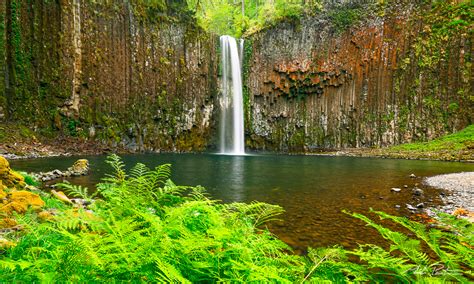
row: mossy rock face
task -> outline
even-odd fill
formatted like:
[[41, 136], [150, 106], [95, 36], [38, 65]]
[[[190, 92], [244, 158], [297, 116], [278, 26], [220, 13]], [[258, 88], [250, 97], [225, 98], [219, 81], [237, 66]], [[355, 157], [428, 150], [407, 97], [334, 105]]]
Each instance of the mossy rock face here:
[[0, 182], [0, 200], [6, 198], [7, 194], [6, 191], [5, 193], [6, 188], [2, 183], [1, 179]]
[[45, 202], [41, 199], [39, 195], [23, 189], [25, 189], [26, 185], [24, 177], [11, 169], [8, 161], [4, 157], [0, 156], [0, 228], [10, 228], [17, 225], [16, 221], [12, 217], [14, 213], [25, 214], [30, 208], [35, 211], [39, 211], [45, 206]]
[[79, 159], [74, 163], [70, 169], [72, 171], [79, 174], [85, 174], [88, 172], [89, 168], [89, 161], [86, 159]]
[[1, 209], [1, 213], [8, 215], [10, 215], [14, 212], [21, 213], [21, 214], [25, 213], [30, 208], [38, 212], [46, 203], [41, 199], [39, 195], [28, 191], [13, 191], [8, 194], [7, 199]]
[[0, 156], [0, 180], [4, 186], [10, 188], [23, 189], [26, 185], [25, 180], [24, 182], [24, 177], [19, 174], [11, 169], [9, 163], [4, 157]]

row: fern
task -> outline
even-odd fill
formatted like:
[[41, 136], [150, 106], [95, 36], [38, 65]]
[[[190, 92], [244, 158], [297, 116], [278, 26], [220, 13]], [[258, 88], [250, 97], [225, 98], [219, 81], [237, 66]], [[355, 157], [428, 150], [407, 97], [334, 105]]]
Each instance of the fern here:
[[147, 166], [141, 163], [137, 163], [130, 171], [130, 177], [133, 179], [137, 179], [146, 175], [150, 170]]
[[[472, 277], [471, 271], [462, 271], [461, 267], [466, 265], [472, 269], [474, 254], [471, 244], [467, 244], [468, 240], [461, 234], [455, 234], [434, 229], [429, 230], [422, 224], [411, 221], [406, 218], [393, 216], [383, 212], [374, 212], [382, 219], [388, 219], [408, 229], [415, 234], [416, 237], [424, 241], [428, 246], [439, 258], [440, 262], [430, 259], [426, 253], [422, 251], [418, 240], [411, 239], [401, 233], [393, 231], [380, 225], [363, 215], [355, 213], [349, 214], [366, 222], [368, 226], [375, 228], [382, 236], [392, 242], [392, 244], [389, 252], [384, 252], [379, 248], [371, 247], [368, 254], [361, 250], [350, 253], [358, 256], [363, 260], [371, 260], [373, 264], [379, 268], [387, 269], [398, 266], [392, 265], [382, 266], [387, 259], [390, 259], [392, 250], [397, 250], [403, 253], [406, 258], [399, 258], [394, 262], [399, 263], [408, 262], [417, 265], [408, 270], [410, 274], [405, 273], [404, 270], [399, 269], [394, 271], [394, 277], [413, 278], [420, 280], [427, 276], [436, 276], [448, 280], [454, 280], [462, 282], [467, 281], [463, 274], [468, 277]], [[472, 229], [467, 231], [469, 235], [472, 235]], [[371, 252], [376, 249], [376, 253]]]
[[[428, 283], [453, 281], [468, 282], [472, 277], [472, 226], [442, 214], [438, 229], [427, 230], [423, 225], [401, 218], [378, 212], [378, 216], [402, 225], [415, 233], [417, 239], [410, 238], [402, 233], [385, 228], [365, 216], [358, 214], [351, 215], [364, 221], [392, 243], [390, 249], [386, 250], [374, 245], [361, 245], [357, 250], [349, 251], [339, 247], [309, 249], [307, 257], [292, 254], [289, 246], [278, 239], [263, 226], [276, 219], [284, 211], [281, 207], [260, 202], [223, 204], [209, 198], [202, 187], [179, 186], [170, 181], [171, 166], [165, 165], [150, 169], [140, 164], [132, 168], [128, 174], [123, 163], [118, 156], [111, 156], [108, 160], [115, 172], [96, 186], [102, 199], [97, 199], [89, 207], [92, 211], [72, 208], [56, 203], [46, 195], [46, 206], [57, 208], [53, 221], [41, 222], [34, 211], [15, 217], [24, 230], [19, 233], [12, 233], [6, 237], [16, 238], [17, 246], [0, 251], [0, 282], [34, 283], [39, 282], [78, 282], [91, 283], [102, 282], [106, 279], [113, 282], [162, 282], [169, 283], [220, 282], [299, 283], [307, 281], [317, 283], [376, 282]], [[87, 199], [92, 198], [87, 189], [69, 184], [62, 184], [70, 195]], [[436, 252], [439, 259], [430, 259], [421, 248], [420, 239]]]
[[[466, 265], [472, 269], [473, 265], [474, 254], [472, 238], [472, 225], [466, 221], [455, 221], [456, 219], [451, 219], [451, 224], [454, 224], [449, 228], [458, 228], [458, 230], [444, 232], [439, 230], [434, 229], [427, 231], [424, 225], [414, 222], [402, 217], [397, 217], [389, 215], [383, 212], [376, 212], [382, 219], [389, 219], [403, 226], [413, 232], [417, 237], [421, 239], [436, 253], [440, 260], [447, 268], [446, 272], [448, 271], [458, 275], [460, 272], [461, 265]], [[471, 231], [464, 231], [466, 227], [471, 227]], [[464, 223], [465, 227], [464, 228], [459, 225]]]
[[87, 187], [83, 187], [79, 185], [74, 185], [66, 181], [66, 182], [56, 184], [57, 187], [63, 189], [68, 195], [74, 197], [78, 197], [87, 200], [92, 200], [96, 195], [97, 197], [97, 192], [96, 192], [91, 195], [89, 195]]
[[106, 177], [102, 180], [106, 182], [119, 184], [126, 180], [127, 175], [125, 171], [125, 165], [121, 158], [117, 155], [116, 154], [112, 154], [107, 157], [106, 162], [108, 164], [113, 168], [114, 172], [113, 174], [106, 174]]
[[233, 203], [225, 206], [227, 210], [232, 211], [240, 212], [239, 216], [252, 221], [253, 222], [253, 226], [258, 227], [271, 221], [281, 220], [276, 217], [280, 215], [284, 212], [282, 207], [255, 201], [249, 204], [239, 203]]

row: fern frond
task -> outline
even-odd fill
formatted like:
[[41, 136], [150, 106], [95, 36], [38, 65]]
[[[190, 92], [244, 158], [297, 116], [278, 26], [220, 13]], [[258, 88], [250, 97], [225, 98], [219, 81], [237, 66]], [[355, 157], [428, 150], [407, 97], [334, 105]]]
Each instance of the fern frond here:
[[4, 259], [0, 259], [0, 269], [8, 270], [10, 271], [19, 270], [23, 270], [33, 265], [31, 262], [22, 260], [15, 260], [8, 258], [2, 258]]
[[210, 200], [207, 196], [207, 194], [205, 188], [201, 186], [191, 187], [191, 191], [188, 195], [188, 196], [191, 200], [200, 201], [204, 201], [204, 200], [208, 201]]
[[249, 204], [239, 203], [232, 203], [228, 205], [224, 205], [225, 208], [230, 211], [235, 211], [239, 212], [241, 216], [251, 219], [254, 227], [258, 227], [271, 221], [281, 220], [276, 218], [284, 212], [284, 210], [281, 206], [268, 204], [266, 203], [254, 201]]
[[157, 257], [154, 257], [154, 262], [156, 269], [155, 273], [157, 274], [159, 282], [168, 283], [191, 283], [189, 280], [185, 279], [179, 271], [173, 266], [168, 263]]
[[114, 172], [114, 174], [106, 174], [106, 176], [103, 180], [106, 182], [115, 183], [119, 184], [126, 180], [127, 175], [125, 171], [125, 165], [121, 158], [117, 155], [116, 154], [112, 154], [107, 157], [106, 162], [108, 164], [113, 168]]
[[170, 178], [171, 174], [171, 165], [169, 164], [164, 164], [156, 167], [155, 167], [154, 171], [149, 171], [146, 175], [146, 177], [152, 188], [157, 188], [161, 186], [165, 185], [166, 181]]
[[130, 177], [134, 179], [139, 178], [144, 176], [151, 171], [150, 170], [146, 165], [145, 165], [141, 163], [137, 163], [130, 171]]
[[88, 192], [88, 188], [78, 185], [74, 185], [66, 181], [66, 182], [56, 184], [57, 187], [62, 189], [69, 195], [74, 197], [78, 197], [86, 200], [90, 200], [94, 196], [89, 196]]
[[406, 218], [393, 216], [383, 212], [374, 212], [378, 215], [383, 219], [388, 219], [403, 226], [415, 234], [418, 238], [422, 240], [436, 253], [443, 263], [444, 263], [451, 269], [459, 270], [459, 265], [454, 261], [455, 257], [453, 254], [446, 251], [441, 248], [442, 241], [447, 235], [438, 230], [433, 230], [427, 231], [425, 226], [423, 224], [411, 221]]

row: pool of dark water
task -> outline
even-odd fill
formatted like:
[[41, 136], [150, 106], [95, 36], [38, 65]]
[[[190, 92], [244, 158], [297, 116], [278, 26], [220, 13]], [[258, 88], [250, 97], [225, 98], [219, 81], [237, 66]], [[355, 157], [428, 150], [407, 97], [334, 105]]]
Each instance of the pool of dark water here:
[[[338, 244], [348, 247], [355, 247], [359, 243], [379, 243], [384, 242], [373, 229], [365, 227], [364, 223], [343, 213], [344, 209], [354, 212], [368, 213], [369, 209], [382, 210], [392, 214], [409, 216], [411, 214], [406, 208], [406, 203], [414, 205], [423, 202], [428, 206], [439, 202], [439, 190], [422, 186], [422, 177], [454, 172], [474, 171], [474, 164], [446, 162], [344, 157], [269, 155], [230, 156], [207, 154], [136, 154], [121, 156], [129, 168], [138, 162], [146, 164], [150, 167], [169, 162], [173, 167], [172, 179], [179, 185], [203, 185], [213, 198], [228, 202], [247, 202], [255, 200], [281, 205], [286, 211], [281, 222], [274, 222], [269, 225], [269, 229], [298, 251], [303, 251], [306, 247], [328, 246]], [[64, 170], [80, 157], [58, 157], [12, 161], [12, 168], [24, 171], [46, 171], [56, 169]], [[91, 156], [86, 158], [90, 161], [91, 167], [90, 175], [72, 178], [71, 182], [92, 188], [110, 170], [105, 161], [105, 156]], [[418, 184], [424, 191], [423, 196], [414, 196], [411, 189]], [[399, 193], [391, 192], [392, 187], [403, 188]], [[418, 178], [410, 178], [410, 174], [415, 174]]]

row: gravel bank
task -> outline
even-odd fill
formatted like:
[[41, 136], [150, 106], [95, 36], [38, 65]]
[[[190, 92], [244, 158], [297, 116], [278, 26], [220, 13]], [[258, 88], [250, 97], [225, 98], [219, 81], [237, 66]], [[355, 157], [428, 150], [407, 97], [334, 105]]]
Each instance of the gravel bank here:
[[442, 208], [449, 212], [457, 208], [464, 208], [474, 213], [474, 172], [463, 172], [461, 173], [457, 173], [441, 175], [430, 177], [425, 179], [426, 184], [432, 187], [446, 190], [450, 192], [450, 193], [442, 199], [446, 205]]

